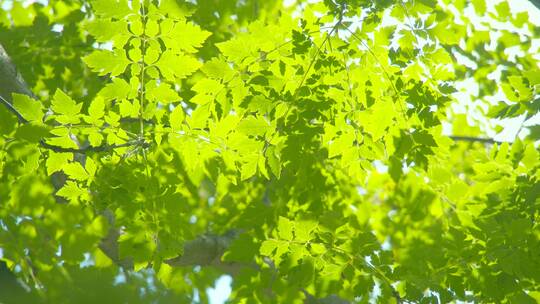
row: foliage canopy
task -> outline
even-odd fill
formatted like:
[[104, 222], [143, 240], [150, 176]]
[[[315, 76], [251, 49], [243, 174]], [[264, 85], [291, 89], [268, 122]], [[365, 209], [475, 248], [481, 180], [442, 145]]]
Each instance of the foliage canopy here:
[[[207, 302], [206, 291], [223, 273], [233, 276], [231, 303], [404, 303], [446, 303], [459, 300], [486, 303], [540, 303], [540, 158], [539, 154], [540, 126], [533, 123], [540, 109], [539, 25], [530, 22], [527, 12], [511, 12], [509, 2], [430, 0], [389, 1], [345, 0], [303, 1], [287, 6], [276, 0], [194, 0], [63, 0], [26, 4], [21, 1], [0, 1], [0, 41], [22, 76], [13, 78], [18, 87], [1, 84], [0, 131], [0, 258], [7, 267], [0, 272], [0, 299], [7, 303], [25, 300], [49, 302]], [[485, 137], [500, 129], [490, 119], [523, 118], [522, 133], [511, 142], [498, 142]], [[3, 71], [8, 71], [12, 61], [1, 51]], [[465, 82], [475, 90], [458, 92]]]

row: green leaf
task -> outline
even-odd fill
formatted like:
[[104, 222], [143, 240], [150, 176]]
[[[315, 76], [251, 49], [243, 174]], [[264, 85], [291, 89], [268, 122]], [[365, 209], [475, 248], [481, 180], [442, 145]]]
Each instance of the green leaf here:
[[57, 89], [54, 95], [52, 103], [52, 108], [56, 113], [65, 115], [72, 116], [79, 114], [83, 104], [78, 104], [61, 90]]
[[301, 286], [308, 286], [314, 278], [315, 272], [315, 267], [311, 258], [304, 258], [301, 264], [291, 269], [288, 278], [290, 283], [294, 285]]
[[403, 174], [403, 165], [401, 161], [401, 160], [396, 157], [390, 157], [389, 161], [390, 161], [389, 167], [389, 171], [390, 175], [395, 182], [399, 181], [399, 180]]
[[507, 18], [511, 12], [510, 8], [507, 2], [502, 2], [494, 6], [500, 18]]
[[162, 83], [158, 85], [153, 80], [147, 84], [147, 94], [149, 99], [165, 104], [171, 103], [177, 101], [181, 99], [178, 95], [175, 90], [171, 88], [169, 84]]
[[[508, 79], [509, 82], [514, 91], [515, 95], [519, 96], [519, 101], [527, 101], [531, 99], [533, 95], [531, 89], [526, 85], [525, 80], [523, 77], [519, 76], [509, 76]], [[510, 94], [509, 92], [507, 95]]]
[[427, 132], [428, 131], [423, 130], [419, 130], [413, 133], [412, 132], [413, 139], [418, 143], [427, 146], [432, 147], [436, 147], [437, 145], [432, 135]]
[[275, 148], [271, 146], [267, 148], [266, 155], [267, 162], [269, 167], [271, 171], [274, 175], [276, 177], [279, 179], [281, 175], [281, 168], [282, 166], [279, 155]]
[[348, 149], [350, 149], [353, 145], [354, 140], [356, 135], [352, 132], [344, 132], [342, 135], [333, 140], [331, 144], [329, 144], [329, 155], [328, 155], [330, 158], [341, 155], [341, 154], [346, 153]]
[[280, 216], [278, 220], [278, 234], [280, 238], [287, 240], [292, 240], [293, 238], [293, 231], [294, 223], [289, 220], [286, 218]]
[[210, 131], [211, 136], [214, 137], [225, 139], [237, 126], [239, 121], [240, 121], [240, 117], [236, 115], [228, 115], [222, 119], [213, 126]]
[[262, 176], [264, 176], [268, 181], [270, 178], [268, 171], [266, 167], [266, 159], [263, 155], [259, 154], [258, 156], [258, 160], [257, 167]]
[[202, 65], [197, 59], [191, 56], [185, 55], [180, 55], [176, 54], [171, 51], [166, 51], [161, 54], [160, 60], [156, 64], [164, 78], [170, 81], [174, 82], [178, 80], [183, 79], [192, 74], [199, 69]]
[[189, 126], [193, 129], [204, 129], [206, 126], [208, 122], [208, 118], [210, 114], [210, 108], [208, 104], [204, 105], [202, 105], [197, 107], [191, 114], [190, 118], [188, 119], [187, 119]]
[[315, 255], [320, 255], [326, 253], [327, 251], [326, 247], [322, 244], [318, 243], [313, 243], [313, 241], [310, 245], [311, 253]]
[[244, 180], [248, 179], [255, 175], [257, 171], [258, 161], [258, 155], [254, 154], [253, 155], [249, 155], [245, 157], [244, 157], [242, 166], [241, 167], [241, 179]]
[[168, 41], [170, 43], [174, 43], [175, 47], [180, 49], [187, 53], [193, 53], [197, 51], [197, 49], [201, 47], [203, 42], [212, 34], [207, 31], [203, 30], [198, 26], [195, 25], [190, 22], [178, 22], [171, 33], [174, 38]]
[[77, 149], [79, 148], [72, 138], [70, 138], [68, 134], [63, 136], [51, 137], [46, 139], [46, 143], [53, 146], [64, 148], [70, 148]]
[[186, 17], [191, 15], [192, 11], [186, 4], [175, 0], [163, 0], [161, 1], [160, 2], [160, 8], [162, 11], [167, 13], [169, 17], [177, 19], [183, 19]]
[[38, 168], [40, 164], [40, 160], [41, 154], [39, 150], [33, 150], [32, 152], [23, 159], [23, 165], [24, 163], [23, 170], [26, 174], [27, 173], [35, 172]]
[[[297, 303], [310, 302], [445, 303], [526, 303], [539, 301], [536, 209], [540, 195], [537, 115], [540, 110], [538, 60], [534, 49], [539, 32], [527, 12], [517, 12], [513, 1], [370, 1], [300, 1], [286, 8], [281, 0], [211, 1], [158, 0], [4, 1], [0, 14], [1, 39], [16, 68], [7, 63], [6, 75], [21, 75], [0, 83], [0, 94], [32, 90], [41, 100], [35, 103], [26, 96], [5, 96], [0, 109], [0, 239], [2, 258], [15, 281], [25, 282], [30, 289], [18, 302], [168, 302], [175, 303], [194, 302], [196, 288], [203, 303], [208, 298], [203, 291], [213, 286], [221, 274], [233, 273], [235, 288], [229, 302]], [[492, 131], [508, 133], [505, 117], [523, 120], [523, 131], [511, 144], [491, 143]], [[508, 97], [485, 113], [485, 105], [501, 92]], [[21, 124], [11, 110], [12, 105], [31, 122]], [[118, 275], [120, 267], [133, 270], [125, 282]], [[71, 147], [77, 153], [57, 153]]]
[[303, 220], [301, 221], [297, 221], [295, 225], [295, 239], [301, 241], [308, 241], [312, 239], [312, 234], [317, 226], [317, 222], [308, 220]]
[[362, 112], [360, 115], [360, 120], [362, 124], [366, 131], [372, 135], [374, 141], [381, 139], [386, 133], [386, 129], [392, 125], [396, 112], [394, 109], [394, 105], [390, 101], [386, 100], [382, 100], [370, 107], [370, 111]]
[[84, 181], [88, 179], [89, 177], [88, 173], [85, 170], [79, 162], [72, 162], [65, 164], [62, 168], [62, 169], [66, 175], [70, 178], [74, 180], [80, 181]]
[[106, 50], [96, 50], [87, 56], [83, 57], [83, 61], [89, 66], [92, 71], [97, 72], [101, 76], [105, 75], [110, 74], [110, 76], [117, 76], [123, 73], [130, 62], [122, 51], [117, 50], [113, 52]]
[[236, 239], [232, 243], [228, 250], [224, 254], [222, 258], [223, 261], [229, 261], [244, 262], [248, 263], [251, 262], [259, 251], [259, 247], [255, 243], [252, 237], [246, 234], [242, 234]]
[[240, 63], [243, 60], [251, 55], [253, 51], [253, 42], [246, 38], [242, 39], [235, 38], [237, 39], [232, 39], [228, 41], [217, 43], [216, 45], [224, 56], [225, 56], [231, 61]]
[[142, 36], [144, 32], [144, 26], [142, 21], [138, 18], [133, 18], [135, 19], [132, 19], [129, 25], [130, 32], [136, 36]]
[[91, 0], [91, 4], [94, 11], [96, 15], [107, 18], [122, 18], [126, 16], [131, 12], [128, 6], [127, 0]]
[[31, 98], [26, 95], [15, 93], [13, 95], [13, 106], [26, 120], [31, 121], [41, 121], [43, 118], [43, 108], [40, 102]]
[[38, 124], [34, 123], [29, 123], [19, 126], [16, 131], [15, 136], [18, 139], [36, 143], [50, 135], [50, 129], [48, 126], [44, 125], [40, 122]]
[[[127, 23], [123, 20], [119, 21], [115, 21], [108, 19], [96, 19], [88, 23], [84, 26], [92, 35], [97, 41], [102, 43], [111, 41], [115, 40], [115, 45], [120, 48], [125, 42], [129, 38], [127, 28]], [[124, 41], [124, 43], [121, 42]]]
[[96, 147], [100, 146], [102, 143], [104, 138], [103, 137], [99, 132], [95, 131], [91, 131], [88, 136], [88, 139], [91, 146]]
[[52, 104], [52, 110], [56, 113], [61, 115], [56, 117], [56, 120], [61, 123], [80, 123], [79, 115], [83, 104], [78, 104], [61, 90], [57, 89], [53, 97]]
[[204, 94], [214, 96], [221, 91], [224, 87], [220, 82], [212, 79], [205, 78], [200, 80], [192, 87], [192, 90], [200, 94]]
[[171, 127], [173, 131], [178, 131], [182, 130], [182, 126], [184, 121], [185, 116], [184, 111], [181, 105], [179, 105], [174, 108], [169, 117], [169, 122]]
[[46, 161], [46, 165], [47, 175], [51, 175], [55, 172], [62, 170], [62, 169], [73, 157], [73, 155], [69, 153], [58, 153], [50, 151], [49, 156]]
[[104, 100], [98, 96], [91, 103], [89, 107], [88, 112], [90, 116], [94, 122], [104, 117], [105, 111], [104, 112], [105, 107]]
[[120, 109], [120, 115], [123, 117], [130, 117], [135, 118], [139, 116], [140, 105], [138, 100], [131, 101], [124, 99], [119, 103]]
[[70, 201], [75, 201], [85, 194], [85, 190], [82, 189], [78, 186], [76, 182], [72, 181], [67, 181], [63, 187], [55, 194], [58, 196], [63, 197], [69, 200]]
[[156, 245], [149, 236], [143, 231], [135, 234], [131, 233], [126, 233], [120, 236], [119, 241], [119, 256], [122, 258], [127, 257], [131, 257], [136, 265], [134, 268], [142, 269], [145, 265], [145, 261], [149, 261], [152, 254], [156, 249]]
[[100, 96], [102, 96], [106, 101], [113, 100], [119, 100], [135, 96], [131, 93], [132, 89], [131, 86], [124, 80], [120, 78], [114, 78], [111, 83], [107, 84], [100, 92]]
[[257, 117], [253, 116], [249, 116], [242, 120], [238, 125], [237, 129], [238, 131], [247, 135], [253, 135], [262, 136], [271, 129], [270, 124], [266, 121], [264, 117], [260, 116]]
[[209, 61], [205, 62], [201, 69], [208, 77], [216, 79], [226, 79], [224, 80], [230, 79], [234, 73], [230, 66], [225, 62], [216, 58], [214, 58]]
[[278, 240], [274, 240], [270, 239], [272, 240], [266, 240], [262, 243], [260, 248], [259, 251], [261, 255], [268, 256], [272, 256], [274, 251], [279, 245], [280, 244]]
[[312, 43], [308, 36], [301, 32], [294, 30], [293, 29], [292, 34], [293, 43], [294, 47], [293, 52], [297, 54], [304, 54], [308, 51], [312, 44]]
[[486, 5], [485, 0], [472, 0], [472, 3], [478, 15], [484, 15], [486, 11]]
[[94, 177], [97, 170], [97, 166], [95, 162], [92, 160], [93, 159], [88, 157], [86, 158], [85, 169], [87, 173], [88, 173], [89, 177]]

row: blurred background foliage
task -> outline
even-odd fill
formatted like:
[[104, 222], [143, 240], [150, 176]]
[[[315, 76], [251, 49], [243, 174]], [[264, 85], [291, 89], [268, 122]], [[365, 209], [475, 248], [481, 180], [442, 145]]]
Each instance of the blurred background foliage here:
[[[317, 3], [299, 1], [286, 7], [281, 0], [202, 0], [178, 2], [194, 23], [212, 34], [196, 54], [204, 62], [222, 55], [216, 44], [249, 34], [248, 25], [258, 20], [265, 24], [277, 24], [291, 15], [308, 19], [343, 18], [351, 28], [362, 18], [362, 31], [368, 37], [378, 30], [384, 16], [390, 15], [402, 26], [393, 28], [394, 32], [377, 32], [385, 47], [396, 39], [399, 46], [381, 52], [410, 82], [403, 86], [413, 112], [427, 129], [442, 124], [452, 136], [483, 137], [503, 130], [506, 124], [499, 119], [520, 118], [521, 124], [511, 143], [486, 147], [484, 142], [460, 142], [454, 145], [437, 136], [438, 151], [433, 156], [429, 145], [421, 143], [399, 156], [399, 165], [373, 167], [364, 186], [359, 188], [344, 171], [329, 169], [320, 161], [328, 156], [328, 151], [320, 148], [321, 127], [305, 125], [315, 112], [327, 110], [325, 104], [307, 103], [298, 110], [303, 116], [292, 124], [283, 155], [284, 172], [282, 178], [268, 182], [261, 178], [234, 185], [219, 181], [219, 161], [211, 160], [206, 173], [176, 172], [182, 168], [165, 166], [148, 182], [143, 165], [102, 163], [94, 189], [107, 189], [95, 194], [95, 206], [57, 203], [55, 189], [39, 162], [40, 152], [23, 141], [34, 141], [40, 130], [30, 127], [17, 128], [17, 118], [0, 106], [0, 134], [14, 136], [0, 139], [0, 197], [2, 225], [0, 244], [7, 261], [0, 264], [0, 300], [10, 303], [42, 301], [45, 292], [46, 302], [126, 302], [131, 303], [208, 301], [206, 291], [224, 272], [210, 267], [189, 269], [175, 268], [158, 278], [152, 268], [135, 271], [122, 270], [96, 248], [110, 224], [102, 217], [96, 217], [93, 207], [122, 205], [126, 201], [144, 203], [144, 189], [165, 183], [185, 186], [181, 195], [161, 192], [163, 207], [155, 216], [167, 218], [174, 202], [182, 201], [182, 219], [171, 218], [164, 237], [172, 252], [183, 245], [176, 237], [190, 240], [203, 233], [225, 234], [231, 227], [246, 228], [257, 243], [266, 237], [262, 227], [275, 226], [277, 215], [297, 213], [321, 223], [321, 239], [331, 230], [339, 243], [351, 238], [363, 244], [353, 248], [373, 257], [372, 263], [384, 271], [408, 301], [445, 302], [454, 299], [491, 302], [532, 303], [539, 300], [539, 235], [538, 231], [539, 157], [534, 142], [540, 140], [540, 129], [538, 125], [540, 72], [538, 63], [540, 27], [526, 12], [512, 13], [508, 1], [499, 2], [491, 11], [483, 0], [405, 1], [401, 6], [392, 1], [324, 1]], [[5, 1], [0, 1], [0, 41], [35, 95], [47, 106], [58, 88], [87, 107], [110, 78], [91, 72], [81, 59], [101, 46], [87, 31], [88, 21], [95, 17], [88, 1]], [[269, 268], [248, 270], [235, 278], [233, 299], [240, 301], [251, 296], [285, 302], [299, 299], [303, 293], [289, 286], [304, 286], [293, 275], [275, 282], [274, 290], [280, 297], [268, 298], [266, 287], [276, 274]], [[322, 293], [350, 297], [371, 292], [376, 284], [386, 299], [393, 297], [390, 287], [375, 282], [371, 274], [361, 273], [351, 267], [337, 270], [325, 269], [317, 287]], [[428, 64], [442, 63], [445, 67], [431, 72], [442, 92], [457, 95], [432, 102], [428, 97], [421, 65], [413, 63], [420, 57]], [[236, 259], [252, 261], [258, 249], [252, 240], [237, 243]], [[401, 171], [401, 158], [407, 158], [411, 167], [428, 161], [432, 164], [426, 172], [411, 174]], [[296, 49], [300, 51], [311, 38], [303, 28], [290, 29]], [[183, 163], [180, 155], [161, 153], [149, 160], [156, 164]], [[191, 86], [204, 76], [201, 71], [179, 83], [180, 87]], [[152, 248], [139, 248], [140, 261], [146, 261]], [[133, 208], [119, 222], [137, 217], [140, 210]], [[189, 101], [195, 92], [181, 90], [178, 95]], [[266, 204], [247, 204], [252, 200], [279, 202], [271, 207]], [[357, 47], [363, 47], [348, 34], [345, 40]], [[127, 228], [137, 232], [147, 229], [146, 224]], [[460, 93], [453, 87], [461, 82], [467, 89]], [[391, 244], [391, 250], [383, 250], [383, 244]], [[321, 193], [328, 193], [322, 205]], [[297, 274], [304, 270], [292, 265]], [[403, 146], [414, 144], [397, 140]], [[474, 272], [466, 265], [476, 265]]]

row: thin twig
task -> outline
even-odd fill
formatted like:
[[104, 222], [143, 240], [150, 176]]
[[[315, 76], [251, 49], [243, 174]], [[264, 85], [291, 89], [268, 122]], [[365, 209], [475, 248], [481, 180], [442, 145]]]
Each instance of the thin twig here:
[[140, 83], [140, 106], [139, 113], [140, 131], [139, 135], [141, 139], [144, 137], [144, 118], [143, 118], [145, 98], [145, 78], [146, 68], [145, 64], [146, 42], [146, 21], [145, 4], [142, 0], [141, 8], [143, 28], [143, 32], [142, 36], [143, 36], [141, 47], [142, 56], [141, 59]]
[[114, 150], [114, 149], [126, 147], [135, 146], [149, 147], [149, 143], [138, 141], [140, 140], [126, 142], [126, 143], [115, 145], [117, 144], [109, 145], [102, 145], [94, 147], [95, 146], [91, 146], [80, 148], [67, 148], [53, 145], [49, 144], [42, 139], [39, 143], [43, 147], [52, 151], [60, 153], [64, 152], [73, 153], [101, 152]]
[[448, 136], [455, 141], [478, 142], [480, 143], [491, 144], [501, 144], [502, 142], [497, 141], [491, 138], [471, 137], [472, 136]]
[[19, 122], [24, 123], [28, 123], [28, 120], [25, 119], [20, 112], [19, 112], [14, 108], [12, 104], [7, 101], [4, 97], [0, 96], [0, 100], [6, 107], [9, 111], [16, 115], [19, 120]]

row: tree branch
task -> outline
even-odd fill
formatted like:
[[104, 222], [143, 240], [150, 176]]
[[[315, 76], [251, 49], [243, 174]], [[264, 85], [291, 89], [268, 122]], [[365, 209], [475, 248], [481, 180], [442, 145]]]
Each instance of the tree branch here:
[[61, 147], [53, 145], [47, 143], [43, 140], [40, 140], [40, 145], [45, 148], [51, 150], [55, 152], [64, 152], [81, 153], [83, 154], [89, 152], [99, 152], [110, 151], [118, 148], [134, 146], [140, 146], [146, 148], [150, 146], [150, 144], [146, 142], [138, 140], [130, 141], [122, 144], [116, 145], [117, 144], [109, 145], [105, 145], [107, 144], [101, 145], [96, 147], [90, 146], [79, 148], [69, 148]]
[[5, 102], [11, 103], [12, 97], [12, 93], [24, 94], [35, 98], [35, 97], [22, 77], [17, 71], [15, 66], [2, 45], [0, 43], [0, 94], [3, 98]]
[[[142, 140], [136, 140], [117, 145], [116, 144], [110, 145], [104, 144], [96, 147], [92, 146], [83, 147], [79, 148], [67, 148], [49, 144], [45, 140], [41, 139], [39, 143], [42, 147], [51, 150], [55, 152], [62, 152], [81, 153], [83, 154], [89, 152], [99, 152], [110, 151], [119, 148], [133, 146], [140, 146], [145, 149], [151, 145], [149, 143]], [[21, 113], [16, 110], [10, 102], [0, 95], [0, 100], [6, 107], [9, 111], [15, 114], [18, 118], [20, 123], [25, 124], [30, 123]]]
[[455, 141], [477, 142], [481, 143], [490, 144], [500, 144], [503, 142], [495, 141], [494, 139], [488, 138], [483, 138], [467, 136], [450, 136], [448, 137], [452, 139]]
[[[51, 150], [55, 152], [62, 152], [81, 153], [83, 154], [89, 152], [101, 152], [110, 151], [118, 148], [134, 146], [140, 146], [143, 148], [147, 148], [151, 145], [149, 143], [142, 140], [136, 140], [117, 145], [116, 144], [110, 145], [104, 144], [96, 147], [92, 146], [83, 147], [79, 148], [69, 148], [52, 145], [42, 139], [38, 142], [42, 147]], [[0, 101], [5, 105], [8, 110], [16, 115], [20, 123], [25, 124], [29, 123], [29, 121], [23, 117], [23, 115], [14, 108], [13, 105], [2, 96], [0, 94]]]
[[16, 115], [20, 123], [28, 123], [28, 122], [22, 115], [22, 114], [15, 109], [10, 102], [8, 102], [1, 94], [0, 96], [0, 100], [9, 111]]
[[[16, 116], [21, 124], [26, 124], [30, 122], [12, 105], [12, 94], [15, 93], [25, 94], [35, 99], [36, 97], [31, 91], [22, 77], [17, 71], [12, 61], [1, 44], [0, 45], [0, 102], [11, 112]], [[150, 144], [141, 140], [132, 141], [117, 145], [108, 145], [106, 144], [95, 147], [91, 146], [78, 148], [68, 148], [52, 145], [42, 139], [38, 142], [42, 147], [57, 152], [85, 153], [90, 152], [101, 152], [113, 150], [119, 148], [139, 145], [144, 148], [150, 147]]]
[[[253, 264], [230, 262], [225, 262], [220, 259], [240, 232], [232, 230], [224, 235], [203, 234], [192, 240], [185, 242], [183, 249], [183, 254], [175, 258], [170, 259], [163, 261], [169, 265], [175, 267], [211, 266], [219, 269], [224, 272], [233, 275], [237, 275], [244, 267], [257, 267]], [[113, 228], [109, 229], [109, 234], [100, 242], [99, 247], [114, 263], [130, 270], [133, 266], [133, 261], [129, 258], [120, 258], [118, 250], [118, 239], [121, 233], [118, 229], [114, 227], [114, 217], [110, 211], [105, 211], [105, 215]]]
[[540, 10], [540, 0], [530, 0], [530, 1], [536, 8]]
[[240, 231], [232, 230], [225, 234], [219, 235], [204, 234], [191, 241], [187, 241], [184, 246], [184, 251], [182, 255], [172, 259], [166, 260], [165, 263], [171, 266], [177, 267], [196, 266], [194, 265], [205, 266], [212, 266], [232, 275], [238, 274], [243, 267], [256, 267], [256, 264], [250, 264], [234, 262], [224, 262], [221, 259], [226, 250], [230, 247], [231, 243], [238, 237]]
[[[233, 276], [239, 274], [241, 270], [247, 267], [255, 268], [259, 267], [254, 263], [226, 262], [221, 259], [223, 255], [228, 249], [233, 241], [240, 235], [241, 231], [237, 230], [231, 230], [223, 235], [205, 234], [201, 235], [196, 238], [185, 243], [183, 249], [183, 254], [175, 258], [165, 260], [164, 263], [174, 267], [190, 267], [199, 266], [206, 267], [210, 266], [218, 269]], [[99, 248], [116, 264], [127, 269], [133, 269], [133, 261], [129, 258], [120, 259], [118, 251], [118, 239], [120, 235], [119, 229], [111, 228], [108, 235], [101, 241]], [[303, 289], [302, 290], [305, 296], [304, 304], [347, 304], [351, 302], [346, 300], [334, 294], [321, 298], [317, 298]], [[114, 226], [114, 215], [108, 209], [103, 213], [108, 219], [111, 226]]]

